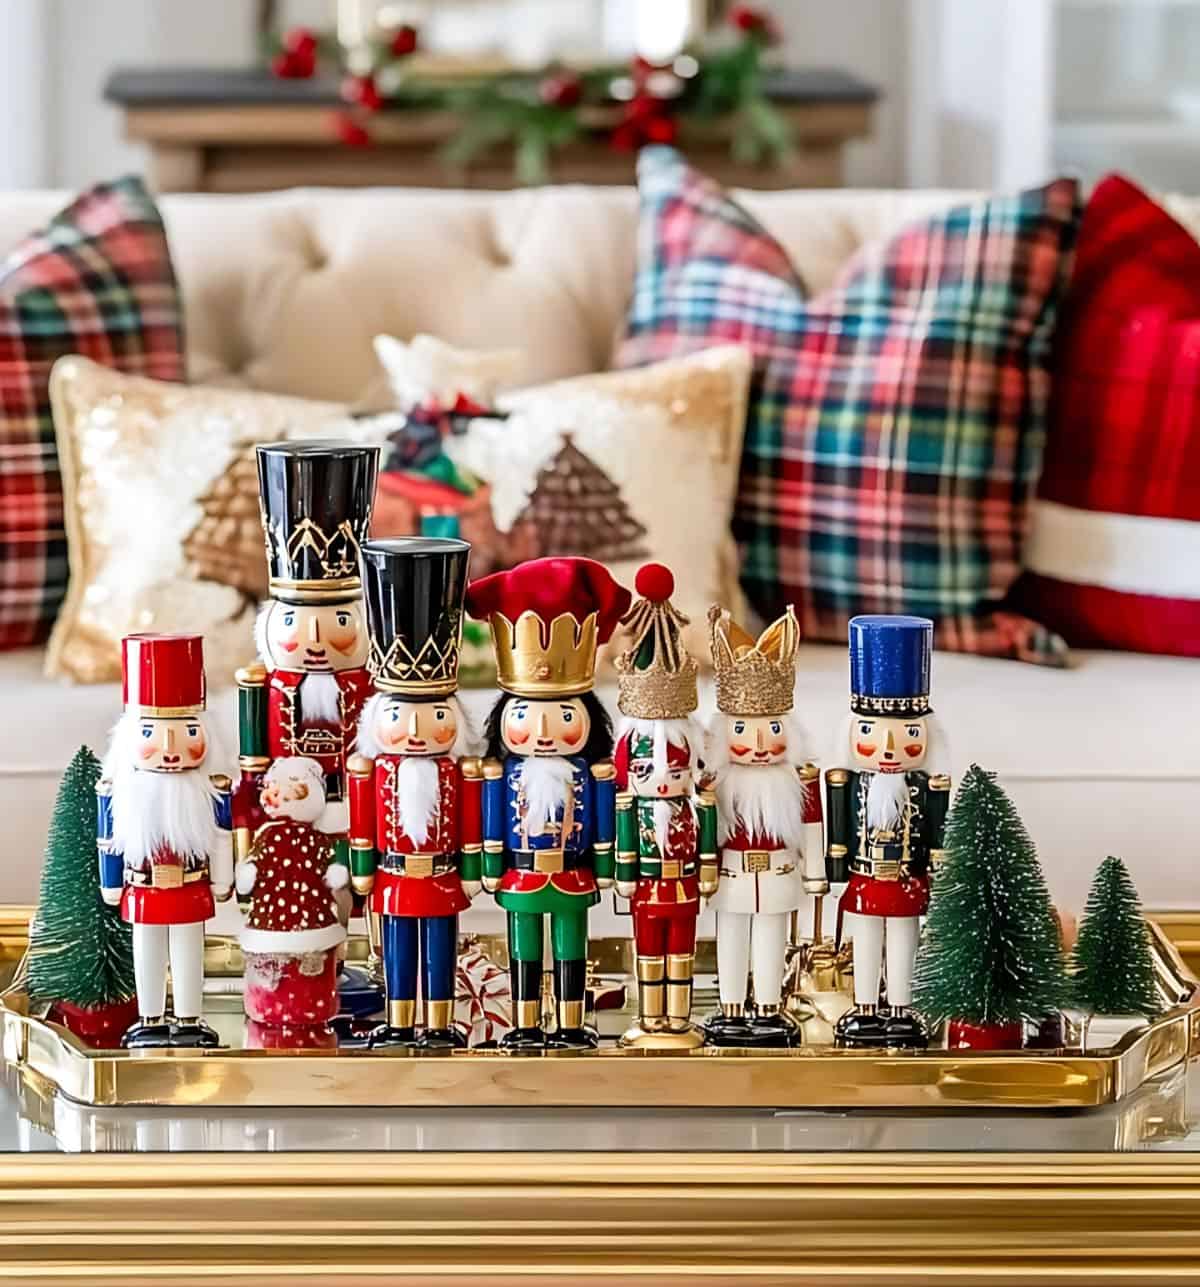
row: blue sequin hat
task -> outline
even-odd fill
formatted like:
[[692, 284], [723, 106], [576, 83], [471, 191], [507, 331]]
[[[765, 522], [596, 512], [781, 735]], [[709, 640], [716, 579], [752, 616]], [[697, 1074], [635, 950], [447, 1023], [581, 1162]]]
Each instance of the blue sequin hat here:
[[933, 641], [933, 622], [926, 618], [902, 615], [861, 615], [849, 620], [849, 638], [851, 710], [861, 715], [902, 718], [930, 714], [930, 678]]

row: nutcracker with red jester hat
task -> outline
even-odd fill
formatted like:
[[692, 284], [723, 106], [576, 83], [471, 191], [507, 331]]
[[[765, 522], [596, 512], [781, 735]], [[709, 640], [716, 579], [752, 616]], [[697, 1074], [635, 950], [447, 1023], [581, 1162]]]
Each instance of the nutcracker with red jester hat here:
[[[709, 610], [718, 713], [710, 746], [717, 773], [720, 860], [718, 889], [710, 904], [715, 909], [721, 1011], [707, 1023], [708, 1039], [719, 1046], [773, 1047], [793, 1044], [798, 1034], [780, 1008], [790, 916], [807, 898], [828, 892], [823, 844], [818, 770], [803, 758], [803, 733], [792, 711], [799, 629], [791, 606], [755, 640], [718, 607]], [[754, 1010], [746, 1014], [748, 974], [753, 973]]]
[[[928, 1038], [919, 1020], [910, 1010], [920, 919], [928, 906], [931, 874], [940, 860], [951, 785], [942, 763], [944, 747], [929, 701], [933, 624], [923, 617], [858, 616], [849, 621], [851, 710], [840, 745], [850, 766], [827, 769], [828, 861], [833, 880], [850, 879], [839, 902], [839, 939], [843, 922], [853, 941], [855, 1005], [836, 1025], [835, 1042], [848, 1047], [924, 1047]], [[879, 1009], [881, 969], [886, 951], [886, 1007]]]
[[[131, 924], [139, 1019], [123, 1036], [124, 1046], [206, 1047], [219, 1045], [217, 1035], [201, 1018], [204, 968], [204, 924], [214, 913], [214, 901], [229, 898], [233, 883], [230, 778], [207, 773], [214, 759], [212, 735], [205, 722], [205, 679], [200, 635], [144, 635], [127, 636], [122, 643], [124, 712], [113, 731], [98, 794], [98, 851], [102, 897]], [[167, 966], [172, 982], [173, 1018], [166, 1017]]]
[[705, 735], [693, 716], [698, 704], [696, 663], [683, 646], [681, 633], [688, 620], [669, 603], [675, 585], [669, 569], [652, 563], [639, 570], [635, 587], [642, 596], [622, 623], [632, 636], [629, 648], [616, 659], [621, 721], [614, 760], [617, 786], [617, 893], [632, 900], [640, 1018], [623, 1036], [621, 1045], [645, 1048], [687, 1048], [703, 1045], [704, 1036], [690, 1021], [697, 921], [701, 897], [717, 890], [716, 805], [710, 790], [693, 799], [693, 785]]
[[[382, 916], [387, 1019], [370, 1037], [371, 1046], [398, 1045], [447, 1050], [467, 1044], [454, 1025], [458, 916], [481, 889], [481, 764], [470, 752], [470, 725], [455, 698], [470, 545], [460, 540], [418, 537], [367, 542], [362, 548], [375, 694], [364, 707], [358, 735], [359, 753], [350, 759], [351, 865], [356, 891], [371, 894], [371, 909]], [[418, 971], [421, 977], [426, 1022], [418, 1034], [416, 1008]]]
[[353, 752], [358, 717], [371, 689], [367, 666], [368, 640], [363, 615], [359, 555], [369, 527], [377, 476], [379, 447], [336, 442], [262, 444], [257, 449], [260, 497], [272, 595], [256, 621], [256, 641], [261, 661], [238, 672], [241, 777], [234, 806], [238, 855], [244, 858], [254, 834], [265, 819], [258, 801], [262, 774], [274, 758], [302, 756], [317, 761], [326, 775], [327, 827], [336, 835], [339, 861], [346, 861], [346, 762]]
[[[614, 875], [615, 792], [610, 718], [592, 690], [598, 644], [606, 642], [630, 606], [631, 596], [599, 562], [584, 558], [545, 558], [476, 580], [468, 589], [467, 606], [472, 615], [490, 622], [502, 695], [489, 716], [484, 774], [484, 884], [507, 914], [515, 1027], [501, 1039], [501, 1048], [517, 1051], [595, 1047], [597, 1034], [585, 1025], [587, 914]], [[540, 1028], [544, 919], [549, 915], [558, 1023], [550, 1037]]]

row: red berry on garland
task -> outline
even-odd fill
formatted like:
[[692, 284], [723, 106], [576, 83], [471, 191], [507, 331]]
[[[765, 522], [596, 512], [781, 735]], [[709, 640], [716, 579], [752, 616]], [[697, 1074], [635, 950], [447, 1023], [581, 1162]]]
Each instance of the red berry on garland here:
[[662, 144], [673, 144], [676, 140], [678, 132], [677, 120], [671, 116], [660, 116], [646, 122], [644, 129], [644, 134], [647, 141]]
[[373, 76], [365, 75], [362, 76], [349, 76], [343, 79], [341, 87], [341, 95], [344, 100], [352, 104], [356, 104], [371, 112], [379, 110], [383, 101]]
[[418, 46], [418, 32], [416, 28], [408, 24], [398, 27], [392, 36], [390, 44], [390, 51], [393, 56], [398, 58], [408, 56], [415, 52]]
[[582, 98], [582, 83], [579, 77], [571, 73], [557, 73], [545, 77], [538, 86], [539, 98], [544, 104], [564, 109], [570, 109], [578, 106]]
[[282, 41], [282, 49], [288, 53], [315, 56], [318, 44], [316, 37], [309, 27], [297, 26], [287, 31], [284, 35]]
[[746, 34], [761, 37], [767, 44], [778, 44], [780, 39], [779, 29], [771, 14], [748, 5], [736, 5], [729, 13], [728, 21], [733, 26]]
[[352, 115], [346, 112], [339, 112], [334, 114], [333, 119], [334, 130], [341, 142], [350, 147], [367, 147], [371, 145], [372, 141], [370, 134]]
[[272, 75], [282, 79], [304, 79], [312, 77], [315, 71], [315, 58], [312, 54], [306, 55], [299, 53], [280, 52], [273, 57], [270, 64]]
[[649, 563], [642, 566], [638, 571], [635, 578], [635, 589], [639, 595], [652, 602], [664, 602], [670, 599], [674, 591], [674, 578], [670, 569], [663, 564]]

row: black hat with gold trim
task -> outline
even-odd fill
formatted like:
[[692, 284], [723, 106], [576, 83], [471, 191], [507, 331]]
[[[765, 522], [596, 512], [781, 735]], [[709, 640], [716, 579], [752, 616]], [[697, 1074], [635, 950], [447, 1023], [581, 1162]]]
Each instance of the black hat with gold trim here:
[[450, 538], [410, 537], [367, 541], [362, 550], [366, 610], [370, 644], [369, 667], [377, 690], [419, 699], [444, 697], [457, 690], [464, 598], [466, 594], [470, 543]]
[[262, 444], [256, 447], [262, 516], [272, 597], [289, 603], [314, 604], [350, 601], [361, 596], [360, 549], [368, 534], [378, 472], [380, 447], [334, 441]]

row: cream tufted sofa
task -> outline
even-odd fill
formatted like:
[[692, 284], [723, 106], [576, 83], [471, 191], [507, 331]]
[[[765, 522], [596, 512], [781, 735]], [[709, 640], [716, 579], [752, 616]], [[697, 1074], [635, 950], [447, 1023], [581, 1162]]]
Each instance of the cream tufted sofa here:
[[[523, 346], [530, 383], [606, 367], [631, 288], [637, 198], [629, 190], [566, 188], [496, 194], [404, 191], [299, 191], [261, 196], [169, 196], [162, 203], [186, 305], [190, 379], [345, 401], [358, 399], [377, 376], [371, 352], [372, 335], [429, 332], [466, 347]], [[1200, 805], [1200, 667], [1190, 661], [1119, 654], [1083, 654], [1069, 673], [938, 653], [934, 671], [935, 703], [948, 729], [958, 773], [973, 759], [999, 772], [1017, 800], [1040, 848], [1055, 895], [1078, 908], [1097, 861], [1112, 851], [1129, 860], [1147, 903], [1157, 907], [1200, 907], [1194, 818]], [[0, 654], [0, 694], [6, 738], [0, 749], [0, 812], [6, 833], [0, 853], [0, 903], [33, 901], [56, 778], [80, 741], [100, 749], [121, 700], [116, 688], [68, 688], [42, 678], [39, 651]], [[950, 193], [811, 192], [743, 193], [745, 204], [781, 239], [811, 289], [824, 287], [856, 246], [953, 199]], [[846, 661], [840, 648], [810, 647], [802, 652], [797, 703], [819, 753], [845, 708]], [[67, 202], [65, 193], [0, 195], [0, 255]], [[1200, 221], [1200, 202], [1176, 201], [1172, 209], [1188, 224]], [[227, 689], [213, 695], [232, 740], [232, 698]], [[468, 914], [481, 922], [494, 914], [482, 906]]]

